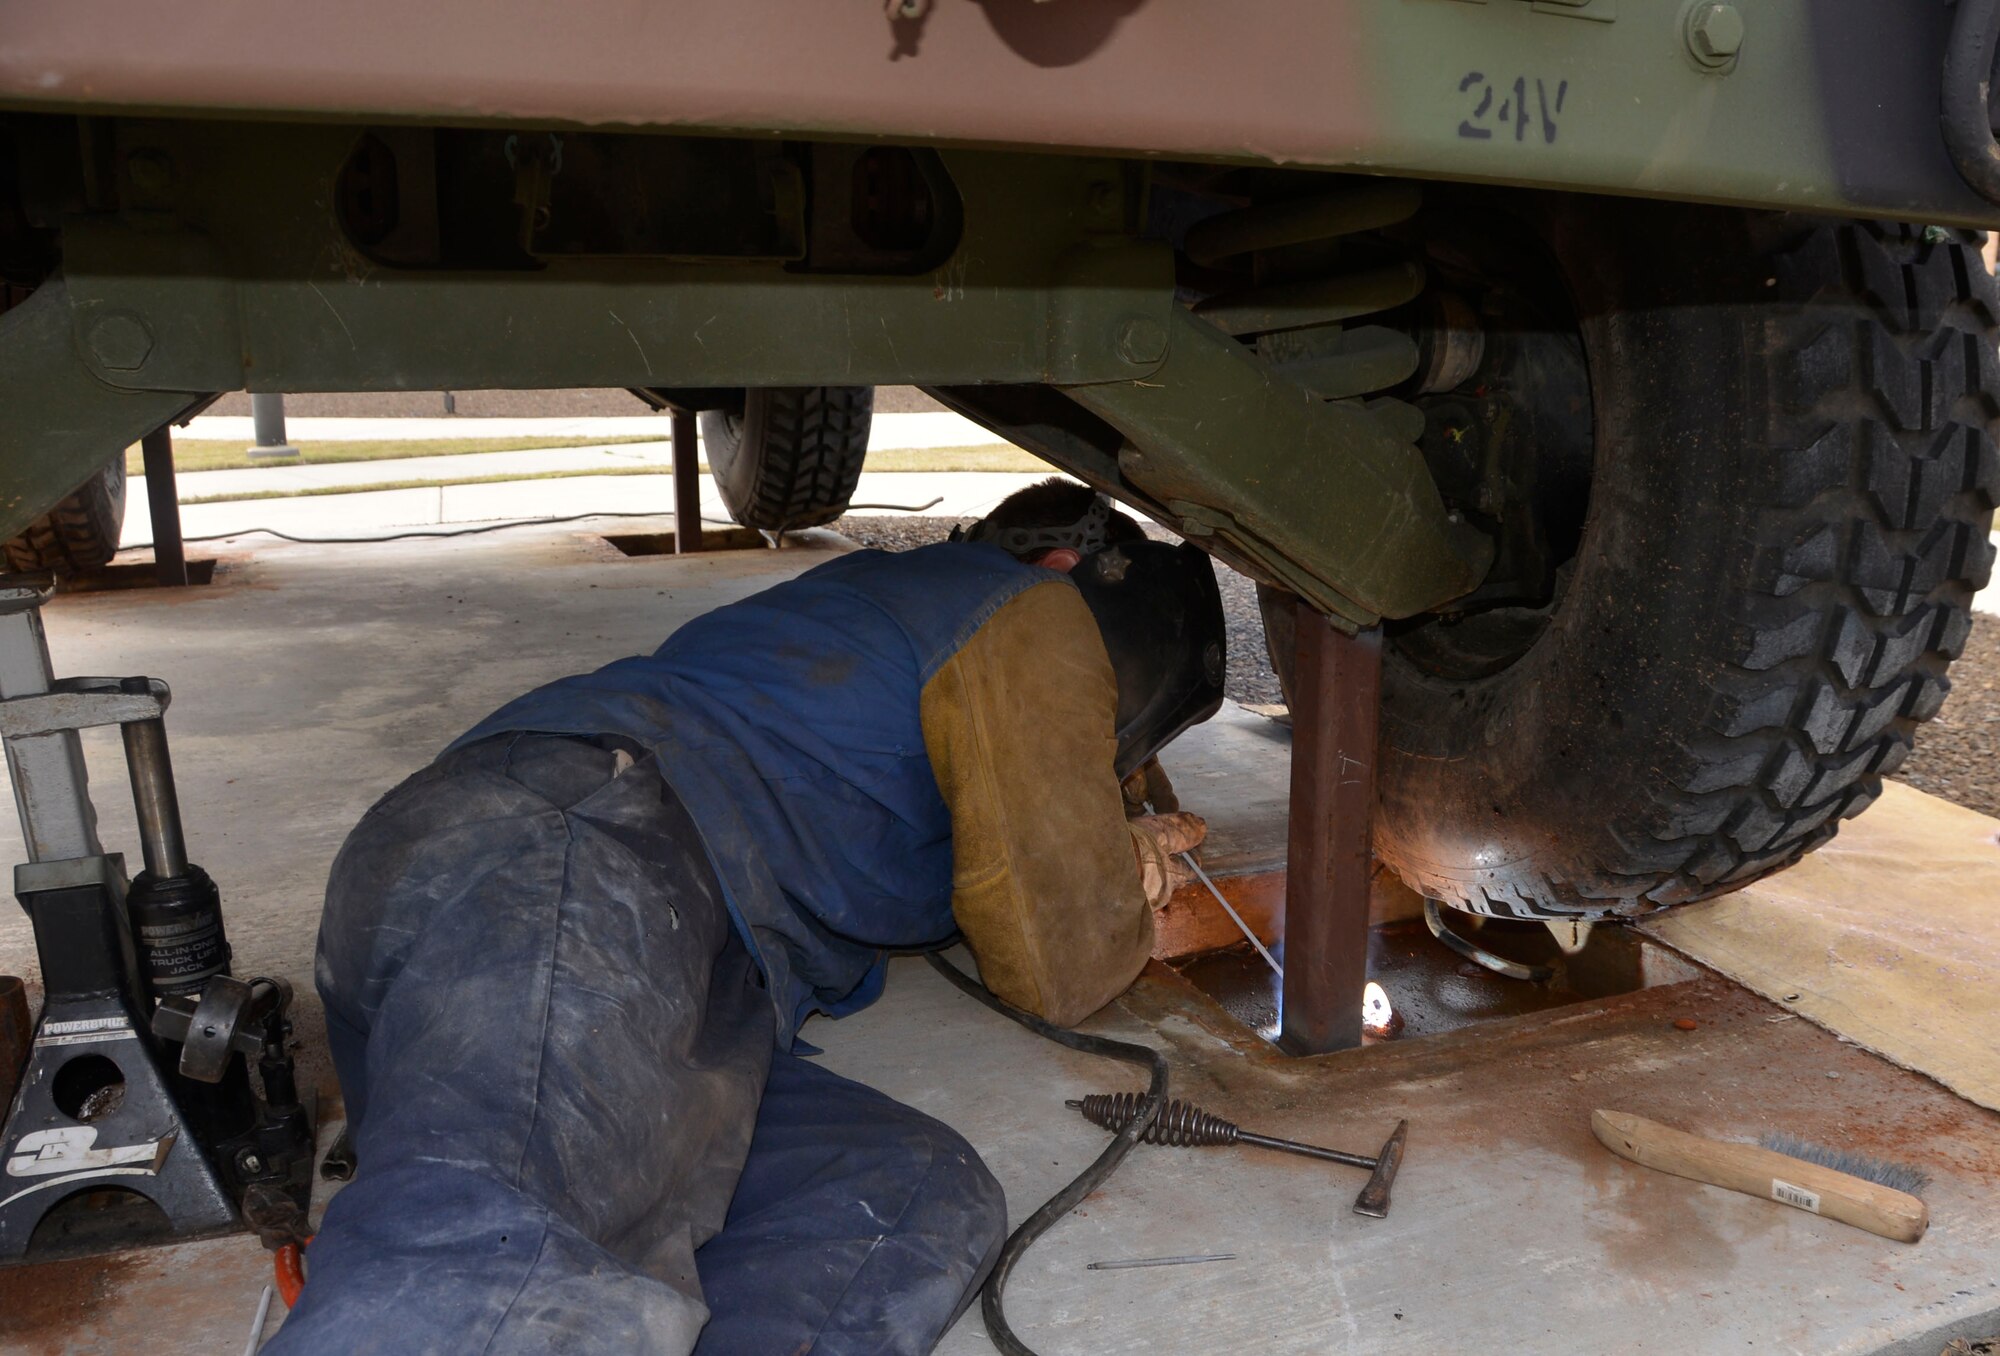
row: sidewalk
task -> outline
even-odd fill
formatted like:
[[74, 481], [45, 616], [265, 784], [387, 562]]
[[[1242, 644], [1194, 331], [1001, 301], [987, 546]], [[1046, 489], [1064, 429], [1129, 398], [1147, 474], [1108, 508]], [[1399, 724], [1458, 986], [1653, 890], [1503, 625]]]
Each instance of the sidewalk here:
[[[375, 537], [434, 526], [584, 515], [672, 516], [672, 476], [664, 473], [442, 486], [285, 499], [246, 500], [217, 504], [184, 504], [182, 510], [183, 534], [190, 539], [268, 528], [305, 537]], [[986, 472], [863, 472], [854, 500], [854, 512], [892, 511], [908, 506], [933, 516], [976, 517], [1013, 491], [1040, 478], [1033, 474]], [[143, 476], [131, 484], [121, 549], [146, 548], [152, 541]], [[702, 512], [705, 520], [726, 521], [726, 514], [710, 480], [702, 477]], [[485, 455], [437, 460], [487, 461]]]
[[[176, 484], [184, 504], [211, 496], [283, 493], [348, 485], [379, 485], [391, 482], [464, 480], [502, 476], [526, 477], [650, 466], [671, 469], [671, 448], [663, 416], [560, 419], [429, 419], [309, 418], [288, 420], [287, 435], [300, 442], [341, 441], [374, 442], [485, 438], [542, 438], [657, 436], [659, 441], [313, 464], [277, 458], [252, 468], [184, 473]], [[869, 451], [1006, 445], [1002, 438], [951, 412], [876, 415], [871, 428]], [[248, 419], [202, 416], [177, 436], [249, 443], [255, 440]], [[143, 496], [143, 478], [138, 478], [130, 491], [135, 500]]]
[[[275, 459], [255, 468], [192, 472], [177, 475], [177, 490], [186, 509], [205, 497], [250, 494], [283, 494], [302, 490], [403, 482], [477, 479], [495, 476], [536, 477], [551, 473], [648, 467], [671, 469], [671, 443], [657, 442], [456, 454], [350, 462], [309, 463]], [[144, 477], [136, 477], [129, 495], [140, 495]], [[542, 436], [570, 436], [543, 429]]]
[[[189, 540], [266, 528], [307, 537], [380, 537], [411, 529], [581, 515], [672, 515], [671, 449], [665, 416], [564, 418], [296, 418], [288, 421], [287, 435], [302, 442], [657, 435], [658, 441], [319, 464], [275, 460], [254, 468], [186, 473], [178, 478], [183, 532]], [[942, 502], [921, 511], [947, 516], [975, 516], [1036, 475], [986, 472], [864, 472], [853, 502], [893, 510]], [[871, 425], [870, 451], [1006, 445], [1002, 439], [953, 413], [878, 414]], [[132, 477], [121, 550], [152, 545], [145, 476]], [[248, 418], [202, 415], [180, 436], [250, 443], [255, 436]], [[338, 494], [338, 487], [413, 481], [487, 481]], [[702, 477], [703, 517], [719, 523], [728, 518], [710, 479]], [[326, 494], [202, 503], [207, 496], [287, 495], [300, 490], [336, 490]], [[518, 480], [491, 482], [493, 476], [518, 476]]]
[[[424, 418], [297, 417], [286, 419], [286, 435], [295, 442], [440, 440], [476, 438], [575, 437], [613, 438], [650, 435], [663, 441], [669, 437], [669, 419], [664, 413], [632, 416], [601, 416], [566, 418], [450, 417]], [[1005, 440], [969, 420], [950, 412], [875, 414], [871, 424], [870, 450], [999, 444]], [[249, 417], [201, 415], [175, 436], [197, 439], [254, 443], [253, 421]]]

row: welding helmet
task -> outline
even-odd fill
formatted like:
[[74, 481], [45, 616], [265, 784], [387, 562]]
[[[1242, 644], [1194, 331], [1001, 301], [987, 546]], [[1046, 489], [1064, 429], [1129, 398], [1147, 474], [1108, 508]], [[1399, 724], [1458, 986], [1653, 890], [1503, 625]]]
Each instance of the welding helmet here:
[[1226, 629], [1215, 572], [1208, 556], [1195, 546], [1147, 540], [1106, 545], [1083, 556], [1069, 574], [1097, 622], [1115, 673], [1118, 693], [1116, 771], [1121, 780], [1137, 770], [1180, 733], [1215, 714], [1225, 693]]
[[[1030, 559], [1046, 551], [1065, 548], [1087, 555], [1105, 547], [1110, 539], [1114, 510], [1108, 495], [1092, 494], [1088, 506], [1074, 522], [1051, 526], [1003, 526], [989, 516], [964, 527], [953, 527], [949, 540], [994, 544], [1019, 559]], [[1080, 492], [1083, 487], [1071, 486]]]
[[1114, 670], [1118, 690], [1116, 772], [1122, 781], [1179, 734], [1216, 713], [1223, 698], [1227, 632], [1210, 557], [1196, 547], [1143, 539], [1112, 541], [1115, 507], [1099, 492], [1072, 523], [1037, 526], [1004, 525], [989, 517], [952, 532], [951, 539], [992, 544], [1021, 559], [1032, 559], [1047, 551], [1067, 548], [1080, 554], [1069, 574], [1096, 620]]

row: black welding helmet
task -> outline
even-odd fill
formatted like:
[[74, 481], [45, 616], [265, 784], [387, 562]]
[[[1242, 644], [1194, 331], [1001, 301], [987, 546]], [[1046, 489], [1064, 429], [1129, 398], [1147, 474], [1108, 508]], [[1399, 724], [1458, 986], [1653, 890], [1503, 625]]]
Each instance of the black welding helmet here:
[[1123, 780], [1179, 734], [1217, 712], [1224, 694], [1226, 629], [1215, 572], [1208, 556], [1195, 546], [1147, 540], [1106, 545], [1086, 553], [1069, 574], [1098, 623], [1115, 673], [1118, 691], [1116, 772]]

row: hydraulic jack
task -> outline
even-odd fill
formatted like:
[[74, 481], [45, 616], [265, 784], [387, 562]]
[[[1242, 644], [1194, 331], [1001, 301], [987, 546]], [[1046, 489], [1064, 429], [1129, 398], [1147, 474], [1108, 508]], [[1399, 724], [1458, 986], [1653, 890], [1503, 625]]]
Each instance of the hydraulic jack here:
[[[0, 729], [29, 860], [15, 869], [15, 893], [32, 921], [44, 989], [44, 1006], [0, 1138], [0, 1263], [47, 1251], [79, 1251], [230, 1231], [244, 1219], [274, 1246], [302, 1231], [310, 1181], [312, 1127], [295, 1091], [286, 1012], [291, 990], [280, 981], [231, 979], [217, 887], [187, 858], [162, 718], [171, 694], [155, 679], [53, 678], [39, 610], [54, 590], [47, 576], [0, 576]], [[128, 884], [122, 855], [102, 850], [78, 731], [107, 724], [121, 728], [146, 868]], [[158, 1210], [49, 1212], [77, 1196], [112, 1202], [112, 1192], [145, 1198]], [[245, 1054], [258, 1055], [263, 1098], [252, 1089]]]

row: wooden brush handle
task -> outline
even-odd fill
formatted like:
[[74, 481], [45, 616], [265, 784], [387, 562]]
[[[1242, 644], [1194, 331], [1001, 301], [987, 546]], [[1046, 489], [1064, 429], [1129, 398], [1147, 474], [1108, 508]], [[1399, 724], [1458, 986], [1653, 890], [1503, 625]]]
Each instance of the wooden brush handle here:
[[1751, 1144], [1719, 1141], [1681, 1131], [1633, 1114], [1599, 1109], [1592, 1114], [1593, 1134], [1613, 1153], [1647, 1167], [1820, 1214], [1892, 1240], [1913, 1243], [1922, 1237], [1928, 1224], [1928, 1209], [1920, 1198], [1873, 1182]]

